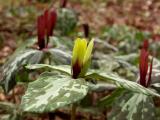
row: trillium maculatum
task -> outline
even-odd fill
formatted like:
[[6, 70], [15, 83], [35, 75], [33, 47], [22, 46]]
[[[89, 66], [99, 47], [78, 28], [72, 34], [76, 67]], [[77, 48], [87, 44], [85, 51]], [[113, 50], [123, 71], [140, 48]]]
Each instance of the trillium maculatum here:
[[37, 24], [38, 41], [39, 48], [40, 50], [46, 47], [47, 47], [48, 42], [49, 38], [49, 36], [52, 36], [52, 33], [56, 23], [57, 17], [56, 11], [53, 9], [51, 10], [46, 10], [42, 15], [38, 17]]
[[76, 78], [84, 76], [87, 71], [88, 67], [89, 67], [91, 55], [94, 43], [94, 40], [93, 39], [88, 43], [86, 39], [82, 39], [78, 38], [75, 40], [75, 44], [73, 50], [72, 66], [72, 77], [76, 79]]
[[139, 67], [140, 71], [140, 78], [139, 82], [142, 86], [147, 87], [150, 85], [151, 80], [152, 68], [153, 58], [152, 58], [150, 65], [148, 77], [147, 76], [148, 69], [149, 57], [148, 46], [148, 42], [146, 39], [143, 44], [143, 46], [140, 53], [140, 63]]

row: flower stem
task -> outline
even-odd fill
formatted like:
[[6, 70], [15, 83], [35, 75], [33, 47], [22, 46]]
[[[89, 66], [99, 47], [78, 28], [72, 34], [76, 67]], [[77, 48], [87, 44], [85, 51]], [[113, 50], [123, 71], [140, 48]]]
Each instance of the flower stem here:
[[75, 103], [73, 103], [71, 109], [71, 120], [76, 120], [76, 109], [77, 107]]

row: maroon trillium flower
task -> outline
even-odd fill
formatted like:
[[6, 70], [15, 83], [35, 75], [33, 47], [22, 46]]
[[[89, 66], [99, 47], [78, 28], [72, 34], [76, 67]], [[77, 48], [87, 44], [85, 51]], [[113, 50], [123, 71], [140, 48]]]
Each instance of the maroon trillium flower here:
[[89, 31], [90, 33], [89, 29], [89, 25], [87, 24], [83, 24], [84, 34], [85, 38], [88, 38], [89, 36]]
[[52, 33], [56, 23], [57, 18], [57, 14], [56, 14], [55, 10], [45, 10], [44, 14], [42, 14], [42, 15], [38, 17], [37, 24], [38, 41], [39, 49], [41, 50], [47, 46], [49, 38], [49, 36], [52, 36]]
[[148, 40], [144, 40], [142, 48], [146, 50], [147, 52], [148, 50], [149, 44]]
[[147, 87], [150, 85], [151, 79], [152, 69], [153, 57], [150, 64], [150, 67], [148, 77], [147, 76], [148, 69], [149, 57], [148, 46], [148, 42], [146, 39], [143, 44], [143, 46], [141, 50], [140, 57], [140, 63], [139, 67], [140, 71], [140, 81], [139, 82], [142, 86]]
[[61, 6], [60, 4], [61, 8], [65, 8], [67, 4], [68, 0], [61, 0], [61, 4], [60, 2]]

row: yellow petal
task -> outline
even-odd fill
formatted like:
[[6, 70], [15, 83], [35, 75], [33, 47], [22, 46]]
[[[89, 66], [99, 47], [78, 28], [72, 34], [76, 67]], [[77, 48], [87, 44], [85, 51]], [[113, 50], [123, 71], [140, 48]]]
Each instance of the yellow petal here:
[[78, 62], [79, 60], [80, 64], [84, 64], [83, 63], [84, 56], [87, 48], [87, 40], [85, 39], [81, 39], [80, 41], [78, 53]]
[[84, 57], [87, 47], [87, 40], [86, 39], [82, 39], [78, 38], [75, 40], [75, 44], [73, 50], [72, 65], [76, 62], [78, 61], [80, 65], [84, 63], [83, 62]]
[[93, 39], [90, 41], [85, 54], [84, 56], [83, 63], [84, 65], [87, 61], [88, 63], [89, 58], [90, 59], [92, 51], [94, 44], [94, 39]]
[[78, 49], [78, 43], [79, 39], [78, 37], [75, 41], [72, 55], [72, 64], [74, 64], [77, 58], [77, 57], [78, 53], [77, 55]]

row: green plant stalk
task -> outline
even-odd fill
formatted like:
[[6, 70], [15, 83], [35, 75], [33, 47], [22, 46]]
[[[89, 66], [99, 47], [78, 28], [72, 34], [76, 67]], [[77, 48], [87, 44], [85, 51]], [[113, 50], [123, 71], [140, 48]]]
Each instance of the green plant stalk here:
[[71, 120], [76, 120], [76, 110], [77, 106], [74, 102], [71, 107]]

